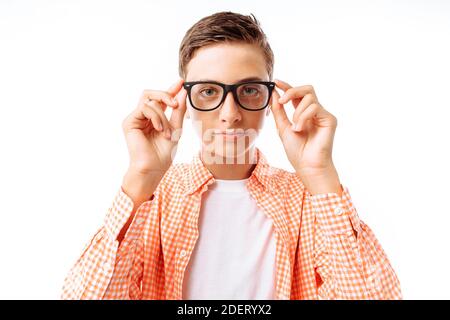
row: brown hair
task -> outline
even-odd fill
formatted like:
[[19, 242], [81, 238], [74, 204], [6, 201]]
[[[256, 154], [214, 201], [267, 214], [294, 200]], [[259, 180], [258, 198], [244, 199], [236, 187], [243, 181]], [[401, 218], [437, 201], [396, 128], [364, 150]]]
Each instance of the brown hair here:
[[194, 24], [186, 33], [180, 45], [179, 54], [179, 74], [184, 80], [186, 76], [186, 66], [193, 57], [196, 50], [205, 46], [221, 42], [241, 42], [255, 44], [260, 47], [265, 58], [267, 71], [271, 80], [273, 75], [274, 56], [271, 48], [264, 33], [261, 28], [260, 24], [253, 14], [247, 16], [227, 11], [229, 12], [219, 12], [203, 18]]

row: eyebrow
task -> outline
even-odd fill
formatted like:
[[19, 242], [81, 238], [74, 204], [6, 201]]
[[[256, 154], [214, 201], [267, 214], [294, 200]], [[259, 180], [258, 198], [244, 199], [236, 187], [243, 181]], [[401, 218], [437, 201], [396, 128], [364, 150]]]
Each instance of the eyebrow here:
[[[244, 78], [237, 81], [236, 83], [239, 83], [249, 81], [266, 81], [259, 77], [246, 77], [248, 78]], [[217, 80], [211, 79], [201, 79], [197, 81], [216, 81], [217, 83]]]

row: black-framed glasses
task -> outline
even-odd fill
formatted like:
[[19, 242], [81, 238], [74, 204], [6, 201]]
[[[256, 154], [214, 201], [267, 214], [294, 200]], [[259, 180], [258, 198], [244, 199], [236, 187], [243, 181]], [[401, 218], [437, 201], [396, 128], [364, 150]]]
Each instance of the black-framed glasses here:
[[248, 81], [235, 84], [229, 85], [214, 81], [194, 81], [190, 82], [184, 82], [183, 86], [187, 91], [190, 103], [191, 103], [192, 107], [200, 111], [210, 111], [219, 107], [224, 101], [229, 91], [231, 91], [236, 102], [245, 110], [256, 111], [266, 108], [269, 102], [272, 92], [275, 87], [275, 82], [261, 81]]

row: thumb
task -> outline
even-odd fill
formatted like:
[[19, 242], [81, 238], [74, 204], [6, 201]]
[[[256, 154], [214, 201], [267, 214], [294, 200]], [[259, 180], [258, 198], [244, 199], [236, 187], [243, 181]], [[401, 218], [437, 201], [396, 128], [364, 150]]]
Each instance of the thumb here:
[[274, 117], [277, 129], [280, 136], [280, 137], [284, 135], [283, 134], [285, 129], [290, 127], [291, 126], [291, 122], [289, 121], [288, 117], [284, 108], [284, 105], [279, 103], [278, 100], [280, 96], [276, 89], [275, 91], [274, 89], [272, 96], [272, 113]]
[[182, 128], [183, 124], [184, 117], [186, 110], [186, 103], [187, 91], [183, 88], [182, 88], [175, 97], [178, 103], [178, 107], [172, 110], [171, 116], [169, 121], [172, 127], [176, 129], [178, 128]]
[[182, 78], [180, 78], [168, 88], [167, 92], [171, 95], [173, 96], [177, 94], [181, 89], [184, 82], [184, 79]]

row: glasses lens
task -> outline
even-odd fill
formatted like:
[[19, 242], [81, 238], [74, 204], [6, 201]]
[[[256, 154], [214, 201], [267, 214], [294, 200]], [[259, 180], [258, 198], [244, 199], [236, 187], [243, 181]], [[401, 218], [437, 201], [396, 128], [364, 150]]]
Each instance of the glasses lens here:
[[[223, 95], [223, 88], [217, 84], [211, 83], [199, 83], [192, 86], [191, 91], [191, 97], [193, 106], [202, 110], [209, 110], [217, 107], [222, 99]], [[236, 91], [239, 102], [244, 108], [255, 110], [262, 109], [267, 103], [269, 99], [269, 89], [265, 84], [253, 83], [245, 83], [238, 86]]]
[[219, 85], [208, 83], [199, 83], [201, 84], [196, 84], [192, 87], [191, 92], [191, 96], [192, 102], [195, 107], [199, 109], [206, 110], [211, 109], [217, 107], [220, 102], [222, 98], [223, 92], [223, 88]]
[[262, 84], [252, 83], [247, 83], [249, 84], [244, 84], [237, 87], [237, 94], [240, 104], [246, 108], [251, 109], [259, 109], [263, 108], [266, 104], [269, 98], [269, 89], [266, 85]]

